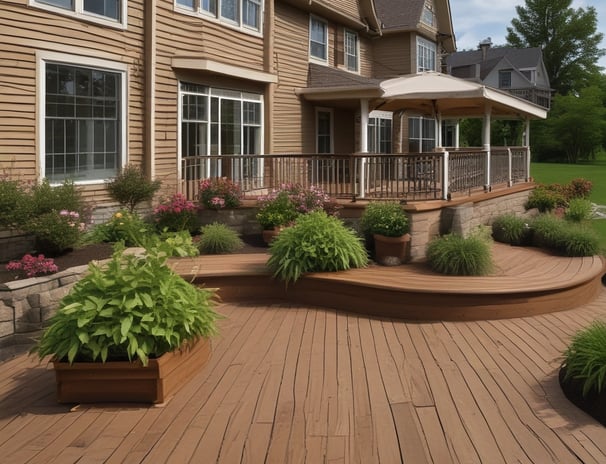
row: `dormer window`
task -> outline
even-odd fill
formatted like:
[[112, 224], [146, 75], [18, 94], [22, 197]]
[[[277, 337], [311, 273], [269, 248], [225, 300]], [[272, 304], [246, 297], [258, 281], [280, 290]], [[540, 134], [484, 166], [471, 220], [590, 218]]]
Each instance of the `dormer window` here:
[[500, 70], [499, 73], [499, 88], [510, 89], [512, 84], [512, 74], [511, 70]]
[[433, 7], [430, 3], [425, 3], [422, 14], [421, 18], [421, 22], [429, 26], [434, 27], [435, 25], [435, 16], [433, 11]]

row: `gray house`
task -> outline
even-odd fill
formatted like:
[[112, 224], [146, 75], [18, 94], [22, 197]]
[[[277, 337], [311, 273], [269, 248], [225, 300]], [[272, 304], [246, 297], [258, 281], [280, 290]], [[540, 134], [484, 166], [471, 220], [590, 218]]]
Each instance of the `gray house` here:
[[546, 108], [550, 108], [551, 92], [549, 80], [542, 57], [541, 48], [530, 48], [520, 49], [509, 47], [492, 47], [492, 39], [488, 38], [479, 43], [478, 50], [458, 52], [449, 55], [446, 60], [447, 72], [453, 76], [476, 81], [491, 87], [500, 89], [527, 100]]

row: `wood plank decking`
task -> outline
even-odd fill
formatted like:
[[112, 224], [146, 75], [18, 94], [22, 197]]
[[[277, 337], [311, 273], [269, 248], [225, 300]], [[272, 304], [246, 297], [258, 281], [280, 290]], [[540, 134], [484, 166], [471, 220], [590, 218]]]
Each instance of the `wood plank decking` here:
[[[567, 401], [558, 387], [557, 376], [561, 355], [573, 333], [597, 318], [606, 319], [606, 289], [601, 288], [593, 301], [569, 310], [529, 317], [494, 320], [411, 322], [292, 303], [226, 302], [217, 308], [225, 317], [220, 323], [220, 335], [213, 339], [213, 353], [209, 364], [163, 406], [107, 405], [61, 405], [56, 402], [53, 369], [23, 354], [0, 364], [0, 462], [12, 463], [184, 463], [451, 463], [606, 463], [606, 429]], [[242, 264], [254, 257], [242, 257]]]

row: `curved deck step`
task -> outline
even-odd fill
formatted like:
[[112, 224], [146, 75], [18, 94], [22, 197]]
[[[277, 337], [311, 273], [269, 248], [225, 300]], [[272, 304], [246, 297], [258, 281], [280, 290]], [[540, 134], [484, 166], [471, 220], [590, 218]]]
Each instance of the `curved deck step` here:
[[464, 320], [495, 319], [526, 316], [570, 309], [591, 301], [600, 293], [602, 276], [606, 273], [606, 260], [598, 256], [573, 258], [552, 255], [538, 249], [516, 247], [495, 243], [492, 250], [496, 268], [492, 275], [484, 277], [445, 276], [434, 272], [424, 263], [415, 263], [393, 267], [375, 266], [332, 273], [314, 273], [305, 275], [297, 283], [286, 286], [272, 278], [265, 264], [268, 258], [268, 254], [212, 255], [170, 260], [173, 269], [187, 279], [206, 286], [219, 288], [219, 295], [225, 301], [245, 301], [263, 299], [284, 300], [385, 317], [393, 317], [410, 320]]

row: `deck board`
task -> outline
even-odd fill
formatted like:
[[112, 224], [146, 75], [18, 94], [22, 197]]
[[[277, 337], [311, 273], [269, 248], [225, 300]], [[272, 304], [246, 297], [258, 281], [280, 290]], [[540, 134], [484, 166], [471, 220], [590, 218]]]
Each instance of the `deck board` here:
[[[225, 316], [219, 321], [220, 333], [214, 340], [210, 362], [164, 405], [62, 405], [55, 402], [53, 373], [50, 367], [24, 354], [0, 363], [0, 454], [4, 463], [35, 463], [98, 462], [109, 463], [311, 463], [494, 463], [599, 463], [606, 462], [606, 429], [567, 401], [559, 387], [556, 374], [571, 335], [597, 318], [606, 319], [606, 289], [601, 287], [594, 299], [568, 310], [495, 320], [411, 321], [283, 301], [222, 302], [217, 309]], [[598, 260], [555, 260], [540, 253], [530, 260], [524, 250], [515, 250], [501, 272], [526, 276], [517, 285], [532, 286], [543, 280], [528, 269], [540, 262], [548, 274], [560, 282], [603, 264]], [[242, 259], [247, 273], [265, 272], [258, 255]], [[425, 268], [414, 279], [426, 281], [436, 277]], [[381, 278], [402, 269], [378, 271]], [[189, 267], [210, 270], [191, 260]], [[410, 285], [393, 276], [393, 284]]]

